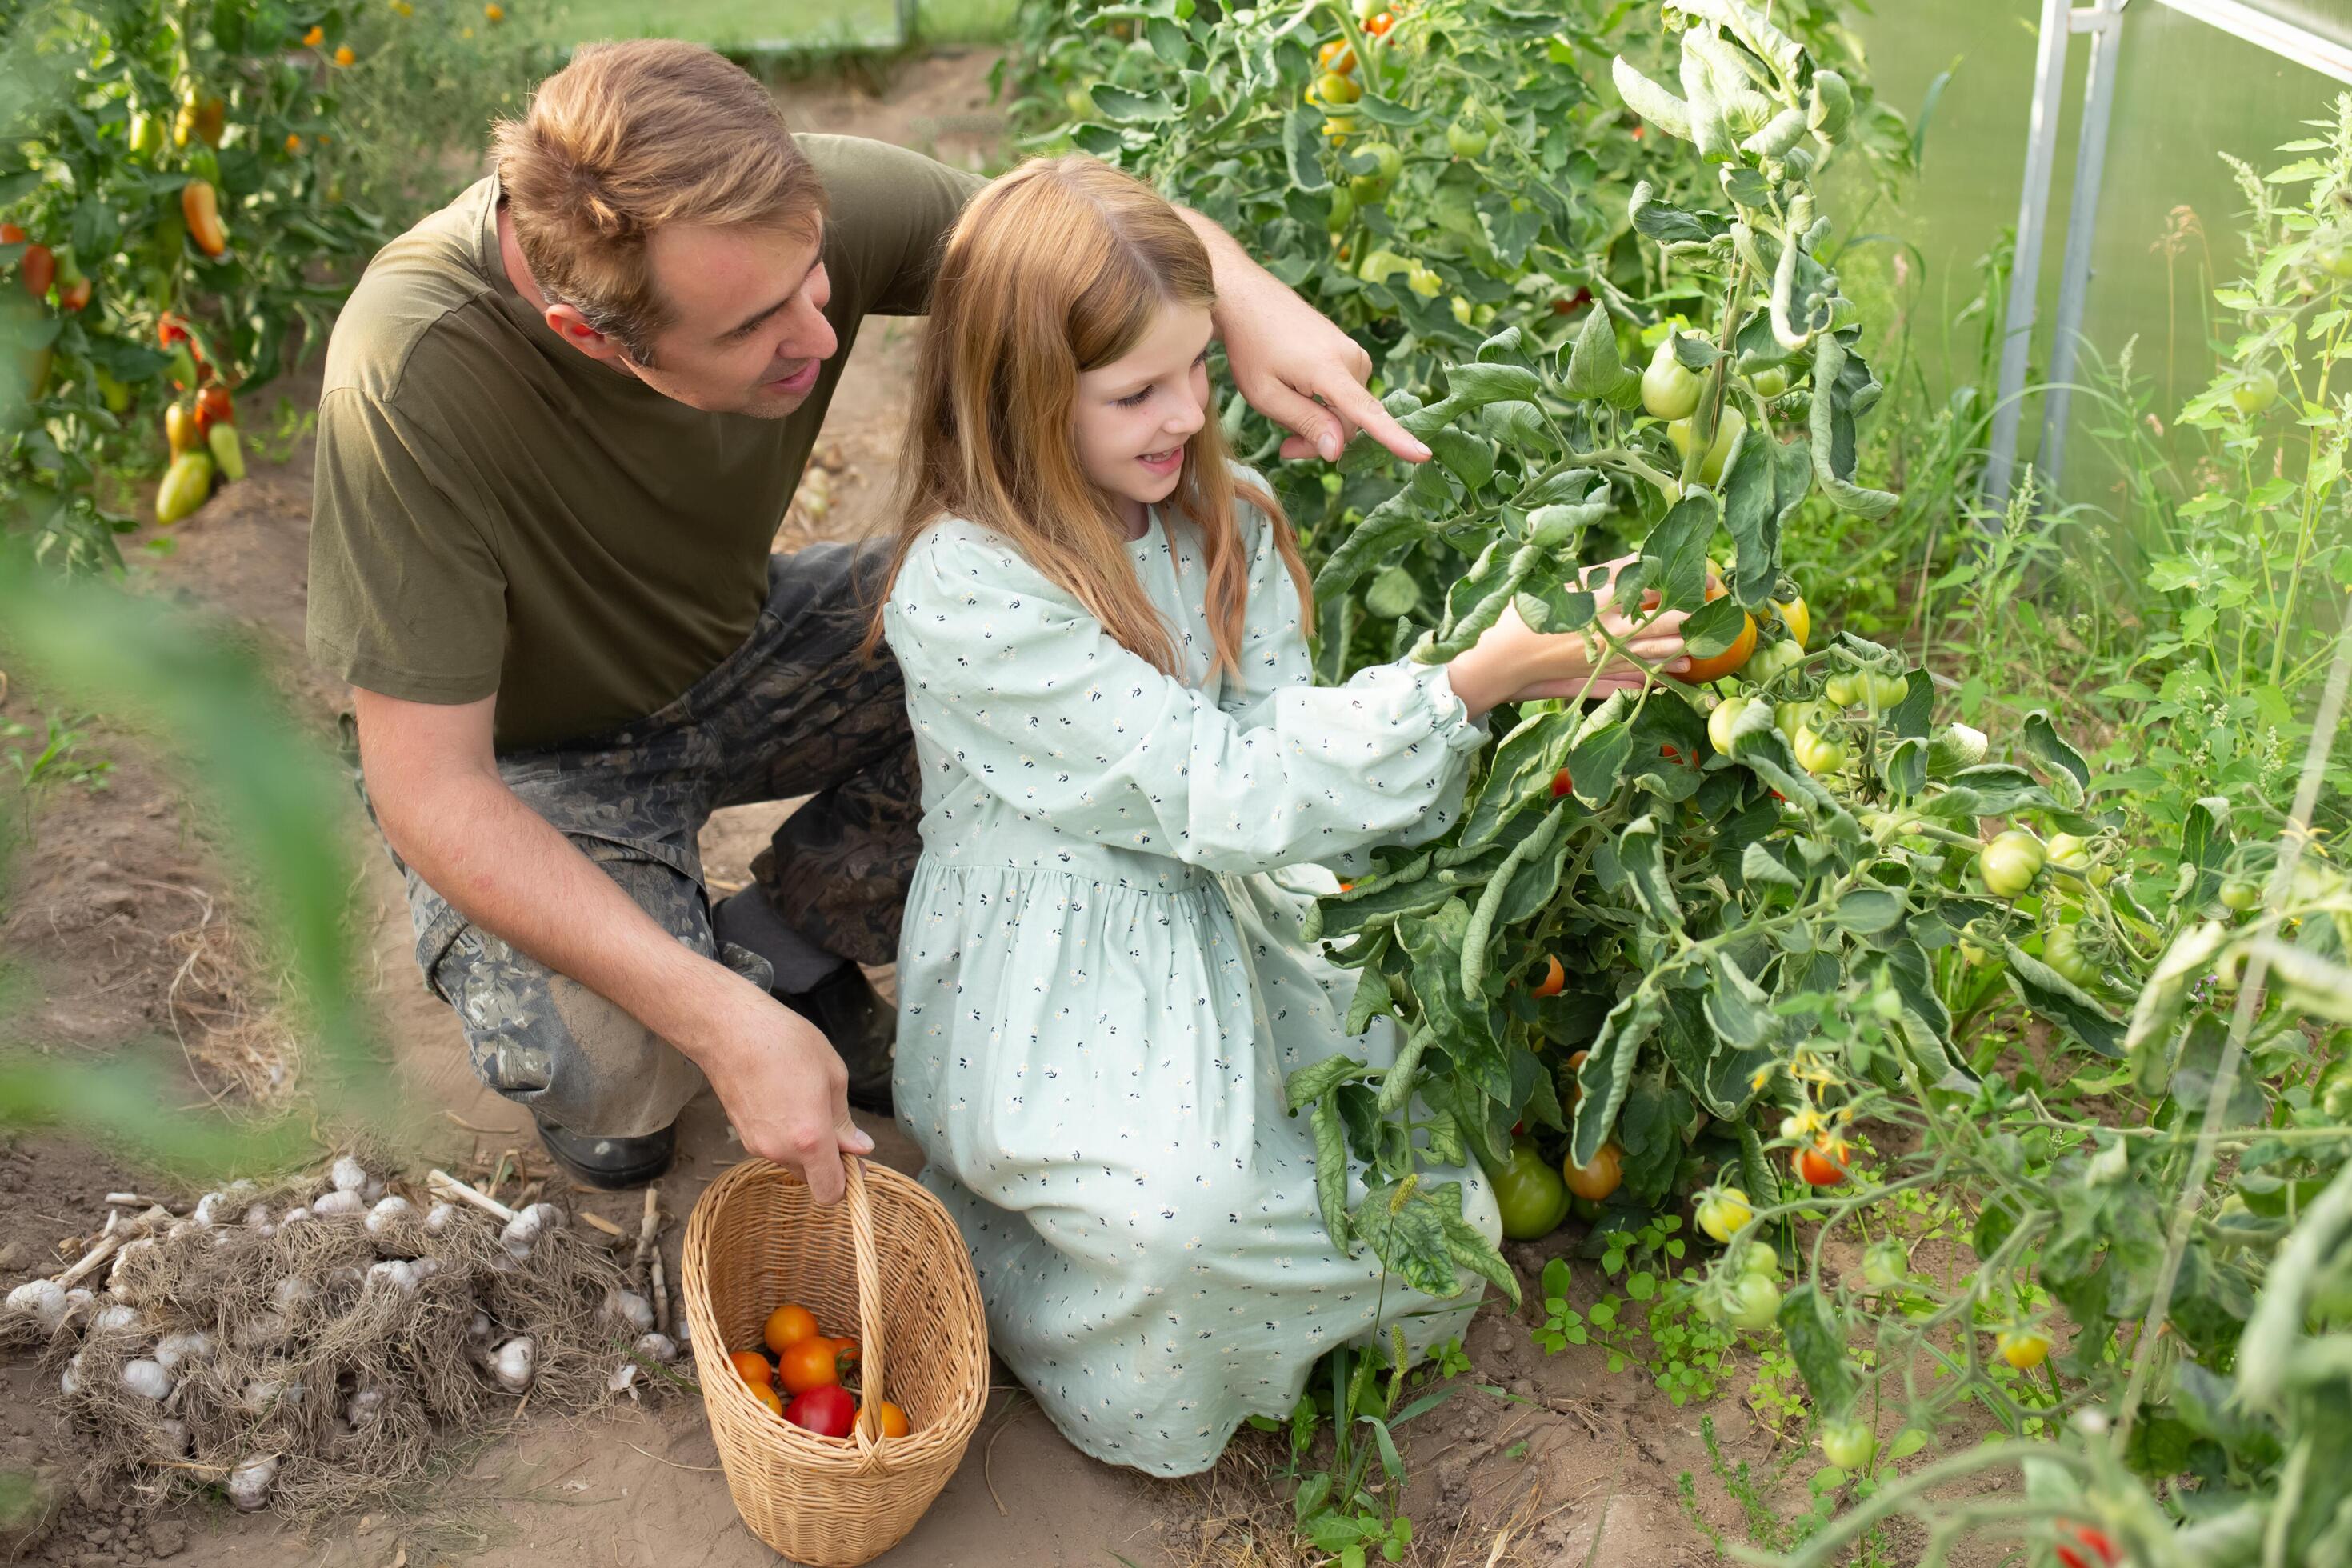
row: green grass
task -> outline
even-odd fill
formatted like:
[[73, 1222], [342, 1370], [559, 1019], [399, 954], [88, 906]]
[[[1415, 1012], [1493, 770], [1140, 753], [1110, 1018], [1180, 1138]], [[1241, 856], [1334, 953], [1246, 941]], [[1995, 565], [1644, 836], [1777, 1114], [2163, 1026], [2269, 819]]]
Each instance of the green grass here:
[[[570, 0], [563, 12], [562, 32], [572, 40], [658, 36], [688, 38], [733, 52], [778, 47], [801, 50], [888, 47], [898, 41], [895, 0]], [[919, 39], [929, 44], [975, 43], [1002, 38], [1009, 27], [1015, 0], [923, 0], [919, 8]]]

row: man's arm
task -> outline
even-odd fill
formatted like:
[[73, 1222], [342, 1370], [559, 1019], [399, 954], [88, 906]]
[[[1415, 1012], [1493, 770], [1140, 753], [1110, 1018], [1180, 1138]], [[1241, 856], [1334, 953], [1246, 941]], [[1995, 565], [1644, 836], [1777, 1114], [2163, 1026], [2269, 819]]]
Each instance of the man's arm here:
[[1296, 434], [1280, 447], [1286, 459], [1316, 456], [1335, 462], [1355, 430], [1361, 429], [1401, 458], [1416, 462], [1428, 459], [1431, 450], [1395, 422], [1365, 387], [1373, 368], [1370, 355], [1348, 335], [1249, 258], [1221, 226], [1190, 208], [1179, 209], [1209, 251], [1218, 298], [1213, 315], [1215, 328], [1224, 342], [1237, 387], [1253, 406]]
[[471, 921], [620, 1006], [697, 1063], [709, 1079], [746, 1149], [800, 1172], [819, 1203], [835, 1202], [845, 1189], [840, 1152], [868, 1153], [874, 1143], [849, 1118], [845, 1066], [818, 1029], [726, 966], [680, 945], [554, 827], [512, 794], [497, 773], [492, 745], [494, 698], [457, 706], [414, 702], [354, 689], [363, 773], [385, 839], [419, 877]]

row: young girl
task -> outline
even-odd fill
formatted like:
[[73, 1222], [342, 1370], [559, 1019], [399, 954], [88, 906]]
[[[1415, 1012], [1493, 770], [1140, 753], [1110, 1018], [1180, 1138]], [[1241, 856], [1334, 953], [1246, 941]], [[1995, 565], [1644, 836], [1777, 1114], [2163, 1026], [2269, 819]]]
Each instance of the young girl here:
[[[908, 489], [876, 627], [902, 666], [923, 776], [923, 853], [905, 910], [895, 1090], [900, 1121], [928, 1155], [924, 1179], [957, 1215], [977, 1267], [993, 1345], [1072, 1442], [1097, 1458], [1169, 1477], [1207, 1468], [1245, 1415], [1286, 1415], [1320, 1354], [1407, 1315], [1423, 1346], [1465, 1321], [1390, 1278], [1367, 1248], [1343, 1257], [1322, 1228], [1308, 1124], [1285, 1113], [1286, 1075], [1338, 1050], [1389, 1059], [1388, 1022], [1362, 1039], [1342, 1035], [1348, 974], [1297, 942], [1299, 902], [1255, 874], [1435, 836], [1454, 817], [1488, 709], [1589, 674], [1581, 638], [1536, 636], [1513, 616], [1449, 666], [1391, 665], [1316, 689], [1304, 636], [1311, 600], [1294, 538], [1259, 481], [1224, 458], [1207, 384], [1212, 275], [1203, 248], [1172, 207], [1144, 185], [1087, 158], [1031, 162], [992, 185], [967, 209], [941, 259], [911, 425]], [[1500, 1228], [1484, 1178], [1464, 1172], [1465, 1216], [1493, 1237]], [[1664, 625], [1635, 651], [1671, 659], [1681, 646]]]

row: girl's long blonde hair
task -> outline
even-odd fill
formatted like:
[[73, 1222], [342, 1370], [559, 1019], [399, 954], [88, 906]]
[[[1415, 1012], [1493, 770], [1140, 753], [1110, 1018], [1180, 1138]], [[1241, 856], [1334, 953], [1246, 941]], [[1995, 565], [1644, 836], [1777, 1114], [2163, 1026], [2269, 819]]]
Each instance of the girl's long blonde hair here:
[[[1170, 675], [1182, 676], [1176, 643], [1136, 574], [1112, 501], [1084, 475], [1073, 434], [1079, 374], [1113, 363], [1143, 338], [1164, 303], [1208, 306], [1215, 297], [1207, 251], [1171, 205], [1138, 180], [1083, 155], [1032, 160], [995, 181], [969, 205], [946, 244], [933, 288], [883, 594], [925, 529], [942, 516], [967, 518], [1004, 537], [1049, 579], [1073, 594], [1117, 641]], [[1249, 573], [1234, 513], [1236, 492], [1265, 510], [1306, 614], [1311, 616], [1310, 584], [1293, 534], [1272, 497], [1232, 479], [1214, 407], [1189, 442], [1178, 485], [1166, 504], [1197, 529], [1207, 577], [1206, 609], [1213, 645], [1210, 672], [1238, 672]], [[869, 654], [883, 636], [878, 605], [864, 645]]]

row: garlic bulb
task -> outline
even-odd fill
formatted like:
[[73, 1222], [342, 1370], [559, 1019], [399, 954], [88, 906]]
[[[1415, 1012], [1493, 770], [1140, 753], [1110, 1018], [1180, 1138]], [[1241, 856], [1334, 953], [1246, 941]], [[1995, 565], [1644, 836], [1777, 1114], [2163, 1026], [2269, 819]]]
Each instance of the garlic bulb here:
[[329, 1174], [331, 1185], [336, 1191], [357, 1194], [362, 1191], [370, 1180], [369, 1174], [355, 1158], [346, 1155], [338, 1158], [331, 1166]]
[[81, 1385], [80, 1373], [83, 1357], [79, 1352], [69, 1358], [60, 1375], [60, 1394], [70, 1398], [79, 1392]]
[[265, 1237], [273, 1234], [277, 1228], [270, 1210], [266, 1204], [255, 1203], [245, 1211], [242, 1221], [246, 1227]]
[[376, 1387], [365, 1387], [353, 1394], [345, 1409], [345, 1420], [352, 1429], [357, 1430], [379, 1419], [386, 1398], [385, 1391]]
[[603, 1308], [604, 1314], [640, 1334], [651, 1331], [656, 1321], [653, 1306], [645, 1297], [630, 1290], [615, 1289], [607, 1292]]
[[405, 1198], [396, 1195], [383, 1197], [368, 1212], [365, 1224], [370, 1236], [380, 1239], [394, 1228], [405, 1223], [415, 1213], [414, 1205]]
[[490, 1368], [499, 1384], [508, 1392], [519, 1394], [528, 1391], [532, 1383], [535, 1368], [535, 1353], [532, 1342], [528, 1337], [518, 1337], [499, 1345], [490, 1355]]
[[132, 1393], [158, 1404], [169, 1396], [175, 1384], [172, 1373], [155, 1360], [141, 1358], [125, 1363], [121, 1371], [121, 1381]]
[[66, 1287], [50, 1279], [30, 1279], [6, 1294], [8, 1314], [25, 1314], [44, 1328], [55, 1328], [66, 1321]]
[[136, 1331], [141, 1325], [140, 1314], [135, 1308], [121, 1303], [115, 1303], [100, 1310], [91, 1325], [93, 1332], [103, 1331]]
[[388, 1189], [387, 1182], [380, 1178], [371, 1178], [362, 1190], [361, 1194], [365, 1202], [371, 1205], [376, 1204], [385, 1196]]
[[621, 1363], [608, 1377], [607, 1391], [614, 1394], [628, 1393], [635, 1398], [634, 1388], [641, 1374], [643, 1369], [635, 1360]]
[[649, 1332], [641, 1336], [633, 1347], [635, 1356], [666, 1365], [675, 1361], [679, 1353], [679, 1347], [669, 1336], [657, 1332]]
[[209, 1228], [220, 1223], [226, 1216], [228, 1200], [225, 1193], [215, 1191], [204, 1194], [197, 1202], [189, 1217], [192, 1223], [200, 1227]]
[[273, 1309], [254, 1313], [239, 1321], [232, 1331], [233, 1340], [241, 1349], [273, 1348], [282, 1345], [292, 1336], [292, 1327], [284, 1311]]
[[156, 1424], [153, 1433], [156, 1447], [162, 1457], [173, 1459], [187, 1458], [193, 1451], [193, 1436], [186, 1424], [175, 1418], [165, 1418]]
[[404, 1292], [414, 1293], [419, 1282], [414, 1265], [404, 1260], [377, 1262], [367, 1269], [367, 1279], [370, 1285], [381, 1282]]
[[298, 1205], [286, 1212], [279, 1221], [279, 1228], [283, 1229], [310, 1220], [313, 1216], [312, 1211], [308, 1205]]
[[443, 1234], [455, 1220], [458, 1212], [457, 1205], [446, 1202], [436, 1202], [427, 1213], [425, 1223], [426, 1232], [436, 1235]]
[[493, 1326], [486, 1311], [477, 1310], [473, 1314], [467, 1329], [467, 1339], [478, 1345], [486, 1345], [493, 1336]]
[[315, 1299], [318, 1293], [317, 1287], [308, 1279], [289, 1275], [278, 1281], [273, 1291], [273, 1300], [278, 1308], [285, 1309], [302, 1304]]
[[66, 1291], [66, 1301], [68, 1313], [92, 1305], [96, 1300], [94, 1292], [88, 1288], [77, 1286]]
[[311, 1205], [312, 1215], [321, 1216], [360, 1214], [365, 1210], [365, 1202], [357, 1192], [340, 1189], [321, 1195]]
[[157, 1343], [152, 1359], [167, 1372], [176, 1372], [183, 1360], [202, 1360], [212, 1356], [215, 1344], [209, 1335], [200, 1331], [183, 1331], [166, 1335]]
[[247, 1459], [234, 1469], [226, 1484], [227, 1492], [233, 1503], [241, 1511], [255, 1512], [266, 1505], [278, 1469], [278, 1459], [274, 1455]]

